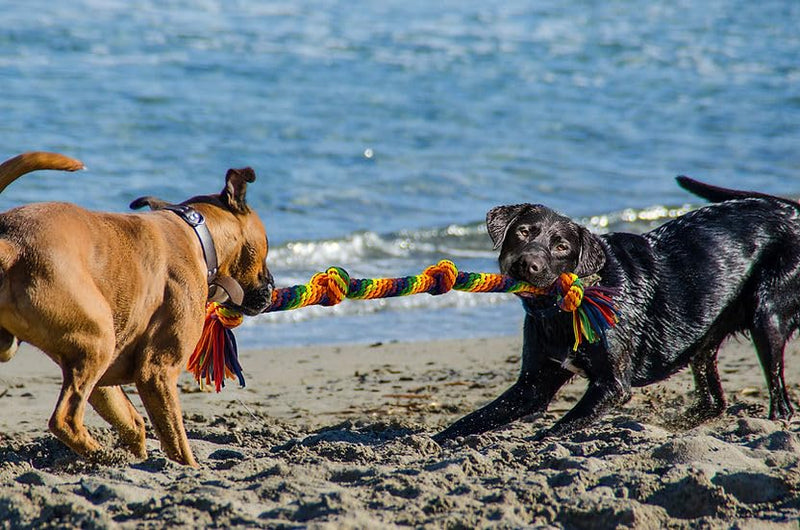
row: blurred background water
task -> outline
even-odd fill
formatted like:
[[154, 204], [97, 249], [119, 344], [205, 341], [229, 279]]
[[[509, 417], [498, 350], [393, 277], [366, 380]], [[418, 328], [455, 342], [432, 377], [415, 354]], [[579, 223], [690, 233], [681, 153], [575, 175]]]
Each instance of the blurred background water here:
[[[698, 203], [674, 184], [674, 175], [686, 174], [720, 184], [798, 197], [800, 188], [800, 2], [727, 0], [655, 2], [401, 1], [378, 2], [218, 0], [127, 1], [93, 0], [55, 2], [31, 0], [4, 5], [0, 36], [0, 158], [35, 149], [59, 151], [82, 159], [90, 169], [79, 174], [43, 173], [26, 177], [0, 195], [0, 209], [38, 200], [69, 200], [94, 209], [124, 211], [132, 199], [149, 193], [173, 201], [220, 189], [226, 169], [251, 165], [259, 176], [247, 196], [267, 225], [271, 244], [270, 265], [279, 287], [305, 282], [313, 272], [338, 264], [357, 277], [410, 275], [442, 258], [452, 258], [462, 270], [497, 271], [496, 257], [482, 223], [487, 209], [503, 203], [542, 202], [592, 226], [594, 230], [643, 231]], [[453, 293], [300, 310], [249, 319], [237, 334], [244, 347], [482, 336], [517, 333], [523, 316], [513, 296]]]

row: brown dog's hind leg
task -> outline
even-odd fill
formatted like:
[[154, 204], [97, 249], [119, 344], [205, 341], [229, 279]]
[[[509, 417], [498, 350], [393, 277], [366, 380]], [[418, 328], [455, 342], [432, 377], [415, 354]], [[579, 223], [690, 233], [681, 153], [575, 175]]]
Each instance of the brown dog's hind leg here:
[[181, 369], [180, 365], [174, 367], [152, 366], [145, 367], [137, 378], [136, 385], [143, 403], [152, 422], [157, 435], [161, 443], [162, 448], [169, 458], [181, 464], [198, 467], [197, 463], [190, 448], [183, 423], [180, 405], [177, 392], [177, 379]]
[[92, 392], [94, 386], [103, 371], [87, 366], [84, 358], [74, 364], [66, 364], [62, 366], [63, 379], [62, 388], [54, 411], [49, 422], [49, 428], [56, 437], [79, 455], [89, 458], [100, 450], [101, 446], [89, 433], [84, 424], [84, 416], [89, 396]]
[[89, 398], [89, 402], [98, 413], [105, 420], [117, 430], [122, 446], [138, 458], [143, 459], [147, 456], [145, 441], [145, 422], [128, 398], [121, 387], [117, 386], [108, 387], [95, 387]]
[[705, 421], [719, 416], [724, 413], [727, 404], [717, 367], [717, 358], [719, 345], [706, 349], [692, 359], [690, 363], [696, 386], [697, 400], [686, 412], [685, 418], [691, 425], [698, 425]]

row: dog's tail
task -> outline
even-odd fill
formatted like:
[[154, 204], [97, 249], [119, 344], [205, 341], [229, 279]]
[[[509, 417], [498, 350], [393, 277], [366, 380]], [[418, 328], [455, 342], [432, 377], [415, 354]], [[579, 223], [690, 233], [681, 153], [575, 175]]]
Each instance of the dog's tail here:
[[84, 169], [84, 164], [80, 161], [58, 153], [44, 152], [33, 151], [21, 154], [7, 160], [0, 165], [0, 193], [10, 184], [18, 178], [27, 173], [37, 170], [43, 170], [47, 169], [58, 170], [73, 171]]
[[776, 198], [769, 195], [757, 192], [737, 190], [721, 187], [701, 182], [686, 176], [681, 175], [676, 178], [679, 186], [692, 193], [711, 202], [722, 202], [728, 200], [732, 200], [756, 197], [765, 198]]
[[686, 176], [681, 175], [675, 178], [679, 185], [686, 190], [694, 194], [711, 202], [721, 202], [729, 200], [733, 200], [751, 198], [762, 198], [774, 200], [794, 206], [798, 208], [798, 203], [787, 199], [759, 192], [729, 189], [701, 182]]

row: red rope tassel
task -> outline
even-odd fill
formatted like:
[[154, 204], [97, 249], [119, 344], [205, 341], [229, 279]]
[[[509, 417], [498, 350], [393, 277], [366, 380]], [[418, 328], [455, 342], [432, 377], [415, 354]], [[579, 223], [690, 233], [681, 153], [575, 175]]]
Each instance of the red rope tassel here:
[[225, 378], [238, 378], [241, 387], [246, 385], [238, 359], [238, 349], [231, 329], [241, 324], [243, 316], [216, 303], [209, 303], [207, 307], [207, 314], [201, 337], [187, 364], [187, 369], [192, 372], [197, 382], [203, 387], [204, 383], [210, 385], [213, 380], [217, 393], [224, 387]]

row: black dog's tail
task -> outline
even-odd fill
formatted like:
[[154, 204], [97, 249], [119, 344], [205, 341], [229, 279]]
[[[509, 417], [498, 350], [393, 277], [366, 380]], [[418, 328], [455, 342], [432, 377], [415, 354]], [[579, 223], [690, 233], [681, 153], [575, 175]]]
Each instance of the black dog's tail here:
[[762, 198], [778, 198], [762, 193], [749, 191], [735, 190], [712, 185], [701, 182], [686, 176], [681, 175], [675, 178], [679, 185], [686, 190], [694, 194], [711, 202], [719, 202], [731, 200], [757, 197]]
[[798, 208], [798, 203], [791, 200], [766, 194], [760, 192], [736, 190], [712, 185], [701, 182], [686, 176], [681, 175], [675, 178], [681, 187], [694, 194], [711, 202], [721, 202], [729, 200], [752, 198], [762, 198], [774, 200], [792, 205]]

